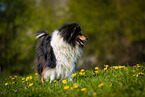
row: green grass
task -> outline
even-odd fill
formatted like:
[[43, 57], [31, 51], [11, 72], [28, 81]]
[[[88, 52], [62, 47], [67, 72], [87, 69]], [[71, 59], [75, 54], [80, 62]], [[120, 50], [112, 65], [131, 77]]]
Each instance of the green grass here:
[[[33, 96], [33, 97], [37, 96], [56, 97], [66, 97], [64, 96], [71, 97], [90, 97], [94, 96], [109, 97], [131, 97], [145, 97], [145, 67], [142, 65], [137, 64], [136, 67], [122, 67], [118, 66], [114, 67], [108, 67], [104, 68], [104, 70], [95, 69], [87, 71], [83, 70], [77, 72], [76, 75], [74, 73], [74, 79], [71, 81], [67, 81], [67, 78], [66, 81], [68, 83], [63, 83], [62, 81], [58, 81], [50, 83], [45, 81], [43, 85], [37, 77], [37, 75], [33, 74], [26, 76], [17, 76], [19, 75], [13, 76], [4, 76], [0, 77], [0, 96], [3, 97], [7, 96], [14, 97], [12, 96], [24, 97]], [[65, 87], [66, 89], [63, 88]]]

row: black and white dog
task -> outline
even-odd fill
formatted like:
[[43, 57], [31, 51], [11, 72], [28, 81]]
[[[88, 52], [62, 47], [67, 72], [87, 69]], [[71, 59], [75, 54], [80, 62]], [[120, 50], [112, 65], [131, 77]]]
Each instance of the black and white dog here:
[[75, 66], [77, 62], [77, 59], [81, 56], [82, 52], [82, 48], [85, 47], [83, 40], [87, 40], [87, 38], [81, 34], [81, 27], [76, 23], [64, 23], [59, 29], [54, 31], [52, 34], [52, 36], [49, 35], [47, 31], [39, 30], [41, 31], [36, 32], [37, 36], [35, 37], [40, 39], [36, 48], [35, 59], [34, 66], [40, 77], [43, 84], [43, 78], [46, 80], [50, 79], [50, 84], [53, 80], [57, 79], [56, 80], [67, 78], [67, 77], [72, 78], [71, 76], [75, 71]]

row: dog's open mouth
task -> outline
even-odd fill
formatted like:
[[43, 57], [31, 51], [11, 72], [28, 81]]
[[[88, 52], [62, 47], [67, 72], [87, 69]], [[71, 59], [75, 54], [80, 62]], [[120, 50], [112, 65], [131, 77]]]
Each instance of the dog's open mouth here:
[[84, 42], [80, 39], [77, 39], [77, 41], [81, 47], [85, 47], [85, 46]]

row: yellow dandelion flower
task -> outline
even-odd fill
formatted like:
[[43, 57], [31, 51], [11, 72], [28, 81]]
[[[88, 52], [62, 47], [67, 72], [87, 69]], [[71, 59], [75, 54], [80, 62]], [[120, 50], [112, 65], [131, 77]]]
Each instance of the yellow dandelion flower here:
[[74, 73], [73, 72], [72, 77], [75, 77], [76, 75], [76, 73]]
[[124, 68], [125, 68], [125, 66], [118, 66], [118, 68], [121, 68], [119, 69]]
[[64, 87], [64, 90], [69, 89], [69, 86], [68, 85]]
[[141, 72], [137, 74], [142, 75], [145, 74]]
[[27, 77], [26, 80], [27, 81], [31, 78], [29, 77]]
[[31, 79], [32, 79], [32, 76], [28, 77]]
[[104, 70], [107, 70], [107, 68], [104, 68]]
[[33, 84], [34, 83], [30, 83], [29, 86], [32, 86]]
[[100, 87], [101, 87], [105, 84], [102, 83], [97, 86]]
[[85, 72], [79, 72], [80, 75], [85, 75]]
[[73, 88], [78, 88], [78, 85], [74, 85]]
[[142, 75], [145, 73], [140, 73]]
[[87, 89], [86, 88], [82, 88], [81, 91], [86, 91]]
[[16, 78], [11, 78], [13, 80]]
[[80, 72], [78, 73], [81, 75], [84, 73]]
[[86, 70], [82, 69], [80, 71], [82, 72]]
[[136, 76], [136, 74], [132, 75], [135, 76]]
[[25, 80], [25, 78], [22, 78], [22, 80]]
[[95, 71], [95, 73], [98, 73], [98, 71]]
[[138, 63], [137, 66], [137, 67], [141, 67]]
[[73, 87], [70, 87], [70, 90], [73, 90]]
[[95, 69], [100, 69], [97, 67], [95, 67]]
[[5, 83], [5, 86], [9, 84], [7, 83]]
[[95, 96], [98, 94], [95, 92], [92, 94]]
[[62, 80], [63, 84], [66, 84], [68, 82], [66, 80]]
[[135, 72], [135, 70], [132, 71]]
[[8, 76], [11, 78], [12, 78], [12, 76]]
[[115, 66], [115, 69], [119, 69], [119, 67], [117, 66]]
[[12, 82], [13, 85], [15, 82]]
[[107, 67], [109, 67], [109, 65], [104, 65]]
[[57, 80], [54, 80], [54, 82], [57, 82]]
[[24, 83], [26, 81], [21, 81]]
[[35, 73], [35, 75], [38, 75], [38, 73]]
[[72, 84], [75, 85], [76, 85], [76, 83]]
[[13, 76], [16, 77], [17, 77], [17, 75]]

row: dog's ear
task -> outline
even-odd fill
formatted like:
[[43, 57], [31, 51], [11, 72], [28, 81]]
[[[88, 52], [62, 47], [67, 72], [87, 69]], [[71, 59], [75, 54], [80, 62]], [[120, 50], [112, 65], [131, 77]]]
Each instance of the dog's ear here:
[[72, 38], [74, 34], [75, 36], [76, 27], [74, 27], [72, 34], [71, 32], [71, 36]]

